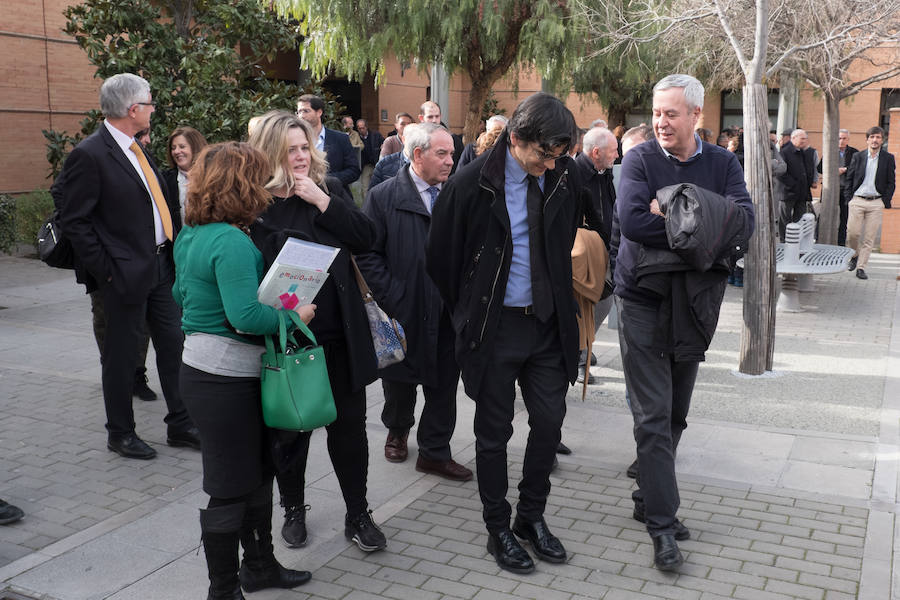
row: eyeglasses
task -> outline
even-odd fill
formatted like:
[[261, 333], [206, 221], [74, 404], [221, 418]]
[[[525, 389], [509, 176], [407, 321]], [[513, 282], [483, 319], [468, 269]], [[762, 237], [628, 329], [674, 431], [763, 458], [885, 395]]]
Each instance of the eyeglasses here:
[[553, 154], [545, 152], [533, 146], [532, 151], [538, 159], [542, 162], [555, 161], [566, 155], [566, 151], [559, 154]]
[[156, 107], [156, 102], [154, 101], [150, 101], [152, 102], [136, 102], [132, 105], [138, 105]]

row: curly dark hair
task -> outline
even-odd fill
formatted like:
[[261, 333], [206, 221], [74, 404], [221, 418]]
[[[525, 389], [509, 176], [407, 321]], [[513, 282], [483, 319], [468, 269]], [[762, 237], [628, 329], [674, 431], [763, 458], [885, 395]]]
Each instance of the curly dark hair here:
[[225, 142], [204, 147], [196, 159], [188, 175], [190, 183], [186, 201], [185, 224], [193, 226], [219, 222], [229, 223], [241, 227], [248, 227], [267, 206], [271, 196], [264, 186], [270, 175], [271, 171], [268, 159], [263, 153], [244, 142]]

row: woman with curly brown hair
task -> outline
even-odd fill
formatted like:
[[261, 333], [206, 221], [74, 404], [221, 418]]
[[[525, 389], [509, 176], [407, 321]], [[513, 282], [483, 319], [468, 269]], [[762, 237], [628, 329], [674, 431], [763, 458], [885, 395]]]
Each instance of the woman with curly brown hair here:
[[[270, 173], [268, 159], [247, 143], [229, 142], [206, 147], [198, 156], [191, 170], [185, 226], [175, 242], [176, 279], [172, 293], [183, 310], [182, 327], [185, 334], [180, 383], [185, 404], [200, 433], [204, 491], [210, 496], [208, 507], [201, 511], [200, 520], [210, 580], [209, 599], [243, 600], [241, 588], [248, 592], [266, 588], [292, 588], [308, 581], [311, 573], [283, 568], [274, 558], [271, 532], [273, 467], [261, 411], [260, 388], [260, 357], [264, 350], [261, 336], [279, 331], [278, 309], [257, 302], [256, 290], [264, 273], [262, 256], [248, 236], [248, 227], [268, 205], [269, 196], [264, 187]], [[306, 304], [295, 309], [305, 323], [311, 321], [316, 306]], [[243, 563], [238, 564], [238, 540], [244, 548]]]
[[[249, 143], [267, 155], [272, 167], [272, 177], [266, 186], [272, 196], [270, 207], [251, 225], [251, 235], [268, 265], [275, 259], [287, 236], [341, 248], [329, 269], [329, 276], [316, 298], [317, 316], [309, 327], [323, 347], [337, 413], [337, 420], [327, 427], [327, 447], [346, 505], [345, 536], [367, 552], [382, 550], [386, 544], [385, 536], [371, 518], [367, 500], [368, 448], [366, 429], [366, 388], [377, 376], [374, 350], [361, 295], [350, 263], [351, 253], [368, 252], [375, 240], [375, 225], [356, 206], [338, 179], [328, 176], [325, 155], [315, 147], [316, 136], [306, 122], [291, 113], [279, 112], [265, 114], [252, 128]], [[304, 491], [310, 432], [296, 434], [279, 433], [276, 461], [278, 486], [285, 509], [284, 540], [291, 547], [303, 546], [307, 540]]]

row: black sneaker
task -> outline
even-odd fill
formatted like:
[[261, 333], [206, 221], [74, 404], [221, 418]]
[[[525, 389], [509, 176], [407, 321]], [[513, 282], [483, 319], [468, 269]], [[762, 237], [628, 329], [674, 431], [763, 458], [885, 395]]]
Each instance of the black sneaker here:
[[366, 510], [351, 518], [350, 514], [345, 517], [345, 537], [350, 540], [356, 543], [362, 551], [369, 552], [373, 552], [381, 550], [386, 547], [386, 538], [381, 530], [372, 519], [371, 514], [372, 510]]
[[157, 395], [148, 385], [148, 378], [142, 374], [136, 374], [133, 389], [133, 395], [144, 401], [154, 401], [158, 399]]
[[308, 505], [299, 505], [285, 507], [285, 520], [281, 531], [281, 535], [288, 547], [295, 548], [302, 547], [308, 542], [308, 534], [305, 521], [305, 517], [306, 511], [311, 507]]
[[24, 517], [24, 513], [21, 509], [2, 500], [0, 500], [0, 525], [4, 525], [18, 521]]

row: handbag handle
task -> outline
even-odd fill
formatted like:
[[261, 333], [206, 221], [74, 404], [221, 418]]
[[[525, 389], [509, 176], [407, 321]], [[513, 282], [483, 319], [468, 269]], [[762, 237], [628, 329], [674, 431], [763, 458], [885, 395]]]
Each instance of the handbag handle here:
[[364, 301], [368, 301], [373, 296], [371, 291], [363, 277], [354, 257], [350, 256], [350, 261], [352, 265], [360, 292]]
[[[289, 318], [298, 329], [311, 341], [313, 346], [318, 346], [315, 336], [294, 310], [277, 310], [279, 322], [278, 337], [279, 346], [282, 354], [286, 353], [287, 345], [287, 325], [285, 319], [285, 315]], [[268, 364], [275, 365], [275, 348], [273, 340], [274, 335], [265, 335], [265, 339], [266, 353]]]

